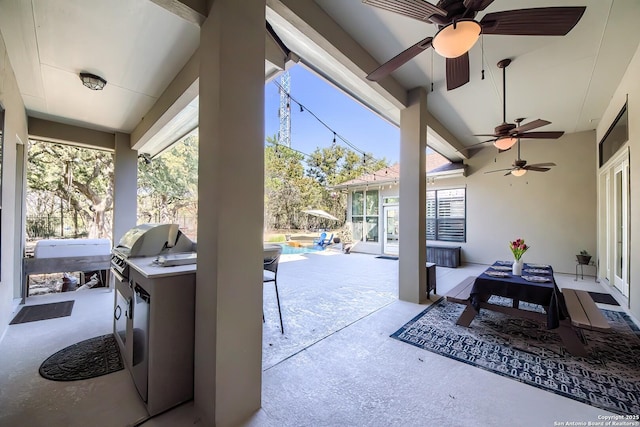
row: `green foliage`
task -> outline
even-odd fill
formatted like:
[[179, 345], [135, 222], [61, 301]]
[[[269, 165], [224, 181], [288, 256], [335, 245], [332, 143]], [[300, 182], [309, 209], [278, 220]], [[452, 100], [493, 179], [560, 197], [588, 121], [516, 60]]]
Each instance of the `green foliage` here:
[[113, 205], [113, 154], [103, 151], [37, 141], [30, 141], [28, 152], [27, 177], [27, 217], [38, 217], [56, 215], [73, 217], [76, 224], [80, 222], [86, 224], [88, 237], [111, 237], [111, 212]]
[[194, 218], [197, 216], [198, 185], [198, 136], [191, 136], [178, 143], [148, 164], [141, 157], [138, 162], [138, 216], [141, 221], [154, 222], [174, 222], [181, 223], [180, 218], [186, 216]]
[[[344, 223], [346, 216], [346, 195], [329, 188], [340, 183], [388, 166], [386, 160], [373, 160], [372, 155], [368, 154], [364, 157], [349, 149], [339, 146], [317, 149], [307, 157], [287, 147], [279, 146], [275, 137], [267, 137], [267, 146], [265, 150], [265, 229], [281, 229], [338, 228]], [[322, 209], [337, 217], [339, 222], [311, 216], [302, 212], [306, 209]]]
[[285, 242], [286, 240], [286, 236], [283, 234], [274, 234], [276, 235], [272, 235], [267, 238], [267, 242], [272, 243], [276, 243]]

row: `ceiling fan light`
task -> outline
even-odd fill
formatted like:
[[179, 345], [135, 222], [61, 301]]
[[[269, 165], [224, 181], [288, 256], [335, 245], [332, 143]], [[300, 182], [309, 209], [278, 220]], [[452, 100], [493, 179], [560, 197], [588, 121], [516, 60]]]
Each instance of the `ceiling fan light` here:
[[506, 150], [510, 148], [516, 143], [518, 139], [513, 137], [508, 136], [506, 137], [501, 137], [497, 139], [494, 143], [494, 146], [501, 150]]
[[439, 30], [432, 40], [432, 45], [435, 51], [440, 55], [446, 58], [457, 58], [470, 50], [478, 39], [481, 31], [480, 24], [472, 20], [464, 20], [452, 23]]
[[517, 169], [513, 169], [511, 172], [511, 174], [517, 177], [519, 177], [525, 175], [527, 171], [526, 169], [518, 168]]
[[82, 82], [84, 86], [92, 90], [102, 90], [106, 84], [106, 80], [96, 75], [88, 73], [80, 73], [79, 75]]

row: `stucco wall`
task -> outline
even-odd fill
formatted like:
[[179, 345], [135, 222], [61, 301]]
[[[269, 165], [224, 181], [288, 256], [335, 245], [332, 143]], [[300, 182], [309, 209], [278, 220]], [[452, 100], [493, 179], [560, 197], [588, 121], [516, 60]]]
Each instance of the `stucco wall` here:
[[[442, 242], [431, 242], [440, 245], [462, 246], [462, 262], [490, 264], [499, 259], [512, 259], [507, 242], [519, 237], [524, 238], [531, 248], [524, 256], [525, 261], [552, 264], [556, 272], [575, 273], [575, 256], [582, 248], [596, 254], [596, 210], [597, 204], [596, 175], [595, 131], [566, 134], [558, 140], [537, 140], [523, 141], [521, 145], [521, 157], [531, 163], [553, 162], [558, 165], [547, 172], [528, 172], [524, 177], [504, 176], [504, 172], [485, 174], [486, 171], [510, 167], [517, 155], [515, 148], [507, 152], [498, 154], [496, 149], [489, 145], [467, 161], [468, 169], [467, 177], [440, 179], [427, 186], [427, 190], [454, 188], [466, 188], [467, 218], [467, 239], [466, 243]], [[354, 251], [382, 253], [382, 244], [367, 244], [359, 243]], [[586, 274], [595, 274], [594, 270], [585, 269]], [[395, 185], [390, 193], [397, 194]]]
[[535, 140], [523, 141], [521, 145], [521, 158], [533, 163], [553, 162], [558, 165], [547, 172], [528, 172], [523, 177], [504, 176], [505, 172], [484, 174], [488, 171], [510, 167], [517, 155], [515, 148], [500, 154], [490, 145], [468, 160], [468, 177], [437, 181], [435, 188], [452, 188], [466, 186], [467, 214], [467, 242], [462, 244], [462, 262], [489, 264], [498, 259], [513, 259], [507, 242], [522, 237], [531, 247], [524, 256], [525, 262], [545, 263], [551, 264], [556, 272], [573, 273], [575, 269], [575, 255], [581, 248], [595, 254], [596, 244], [596, 176], [594, 168], [595, 156], [594, 150], [595, 132], [589, 131], [565, 135], [557, 140]]
[[[630, 310], [636, 318], [640, 318], [640, 271], [638, 267], [640, 263], [640, 250], [638, 244], [640, 240], [640, 218], [637, 214], [640, 208], [640, 185], [637, 179], [634, 179], [634, 171], [640, 171], [640, 157], [637, 152], [640, 148], [640, 78], [640, 46], [631, 61], [605, 113], [599, 123], [596, 133], [596, 141], [600, 141], [613, 121], [628, 97], [628, 119], [629, 129], [630, 171], [631, 178], [630, 189], [630, 218], [631, 223], [630, 230], [630, 281], [629, 298]], [[594, 144], [594, 151], [597, 149]]]
[[0, 102], [5, 109], [4, 140], [4, 147], [2, 155], [2, 207], [1, 232], [0, 311], [0, 338], [4, 335], [14, 309], [14, 291], [18, 289], [16, 285], [19, 281], [19, 268], [21, 260], [21, 255], [19, 252], [21, 231], [20, 217], [15, 214], [21, 211], [22, 200], [18, 200], [19, 189], [16, 183], [16, 166], [17, 162], [16, 147], [19, 138], [23, 143], [27, 143], [27, 120], [24, 105], [18, 89], [17, 82], [6, 51], [4, 41], [0, 34]]

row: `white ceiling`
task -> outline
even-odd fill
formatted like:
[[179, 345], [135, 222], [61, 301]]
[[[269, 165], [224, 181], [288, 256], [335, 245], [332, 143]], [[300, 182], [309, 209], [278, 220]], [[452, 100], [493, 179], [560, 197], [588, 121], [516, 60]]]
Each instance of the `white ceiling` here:
[[[131, 132], [199, 46], [199, 27], [184, 20], [148, 0], [54, 0], [6, 1], [0, 2], [0, 27], [25, 105], [29, 115], [101, 130]], [[106, 79], [108, 83], [103, 91], [91, 91], [82, 85], [78, 75], [81, 71], [93, 73]]]
[[[433, 116], [444, 124], [463, 145], [471, 145], [482, 140], [472, 134], [493, 133], [493, 128], [502, 122], [502, 71], [495, 66], [500, 59], [509, 58], [514, 60], [507, 70], [507, 121], [511, 122], [518, 117], [526, 117], [525, 122], [539, 118], [550, 120], [552, 124], [536, 130], [544, 131], [559, 130], [571, 133], [595, 128], [640, 42], [640, 0], [496, 0], [475, 18], [479, 21], [485, 13], [523, 8], [551, 6], [586, 6], [586, 10], [581, 20], [566, 37], [502, 36], [484, 35], [484, 57], [480, 40], [470, 51], [470, 82], [456, 90], [446, 91], [444, 76], [445, 60], [430, 49], [422, 53], [391, 75], [406, 89], [423, 86], [429, 89], [433, 79], [434, 91], [428, 95], [428, 107]], [[435, 35], [435, 26], [366, 5], [359, 0], [314, 0], [318, 5], [381, 64], [425, 37]], [[484, 65], [485, 79], [481, 80], [481, 71]], [[295, 52], [305, 59], [306, 52]]]

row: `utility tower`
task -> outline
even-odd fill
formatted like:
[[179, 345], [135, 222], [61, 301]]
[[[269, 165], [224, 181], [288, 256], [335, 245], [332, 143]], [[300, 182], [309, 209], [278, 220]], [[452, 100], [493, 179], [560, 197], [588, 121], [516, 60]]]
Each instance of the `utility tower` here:
[[279, 124], [278, 143], [287, 147], [291, 147], [291, 103], [289, 93], [290, 95], [290, 76], [287, 70], [280, 76], [280, 89]]

